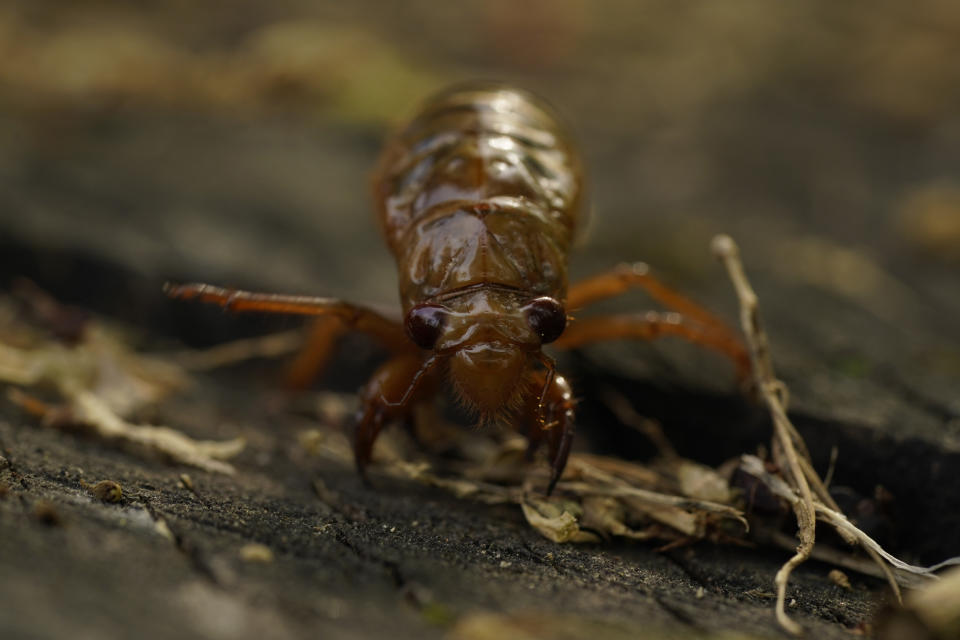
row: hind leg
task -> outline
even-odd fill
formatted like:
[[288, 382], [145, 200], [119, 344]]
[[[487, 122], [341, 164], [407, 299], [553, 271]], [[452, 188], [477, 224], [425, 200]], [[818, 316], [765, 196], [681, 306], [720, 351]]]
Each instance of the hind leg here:
[[679, 337], [699, 346], [715, 351], [727, 357], [734, 365], [740, 380], [748, 380], [751, 366], [749, 356], [742, 343], [736, 336], [724, 330], [694, 322], [680, 314], [672, 312], [664, 313], [651, 311], [641, 314], [607, 315], [586, 318], [572, 322], [561, 337], [554, 344], [555, 348], [570, 349], [601, 341], [627, 338], [649, 340], [667, 336]]
[[349, 329], [368, 333], [395, 354], [410, 350], [411, 345], [399, 321], [370, 308], [331, 298], [274, 294], [223, 288], [199, 283], [176, 285], [169, 283], [164, 286], [165, 293], [174, 299], [193, 300], [218, 305], [229, 311], [290, 314], [315, 316], [305, 345], [287, 372], [287, 384], [294, 388], [304, 388], [317, 376], [329, 358], [338, 338]]
[[748, 379], [750, 370], [749, 355], [737, 333], [719, 318], [698, 304], [662, 283], [649, 273], [649, 269], [645, 263], [623, 264], [610, 271], [577, 283], [570, 287], [567, 298], [567, 309], [575, 310], [599, 301], [620, 295], [634, 288], [642, 289], [653, 298], [674, 312], [670, 313], [650, 312], [632, 315], [615, 315], [573, 320], [565, 332], [554, 344], [559, 348], [573, 348], [590, 343], [619, 338], [649, 339], [672, 335], [722, 354], [732, 361], [741, 380]]
[[306, 341], [288, 367], [286, 374], [286, 385], [293, 389], [305, 389], [321, 374], [332, 355], [338, 340], [348, 329], [339, 319], [333, 317], [319, 317], [311, 322]]

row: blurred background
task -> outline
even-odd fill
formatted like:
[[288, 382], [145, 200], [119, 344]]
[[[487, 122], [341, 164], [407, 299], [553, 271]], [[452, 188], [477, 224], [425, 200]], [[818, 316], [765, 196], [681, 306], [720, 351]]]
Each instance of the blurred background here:
[[[395, 268], [373, 220], [368, 182], [382, 140], [430, 93], [452, 82], [480, 78], [510, 82], [542, 94], [566, 118], [586, 158], [593, 211], [571, 268], [575, 275], [594, 273], [623, 260], [646, 260], [669, 281], [734, 319], [735, 301], [724, 275], [709, 254], [709, 239], [719, 231], [737, 237], [771, 329], [777, 360], [801, 407], [836, 417], [852, 402], [851, 420], [960, 442], [960, 405], [955, 392], [960, 369], [960, 8], [953, 0], [775, 3], [760, 0], [702, 1], [649, 0], [409, 1], [156, 2], [9, 0], [0, 5], [0, 278], [28, 275], [59, 297], [195, 343], [214, 342], [227, 322], [170, 304], [157, 289], [164, 279], [195, 280], [380, 303], [395, 302]], [[615, 304], [634, 310], [648, 304], [638, 296]], [[912, 401], [893, 405], [889, 394], [908, 394]]]

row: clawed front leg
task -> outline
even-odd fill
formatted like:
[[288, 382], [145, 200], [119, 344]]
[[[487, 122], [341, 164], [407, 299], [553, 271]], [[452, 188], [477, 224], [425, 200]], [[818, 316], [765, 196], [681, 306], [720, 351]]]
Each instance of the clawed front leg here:
[[391, 359], [379, 367], [361, 393], [361, 405], [353, 435], [353, 446], [356, 467], [364, 481], [368, 482], [366, 469], [372, 458], [373, 445], [385, 423], [412, 419], [412, 410], [415, 404], [434, 391], [436, 384], [436, 376], [432, 367], [434, 361], [431, 357], [425, 360], [420, 353], [408, 353]]
[[528, 396], [523, 415], [528, 425], [528, 457], [532, 457], [538, 447], [546, 440], [551, 471], [546, 495], [551, 494], [563, 473], [568, 460], [574, 434], [574, 413], [575, 403], [570, 385], [564, 377], [559, 375], [554, 376], [541, 401], [539, 390], [546, 381], [546, 373], [539, 372], [532, 376], [532, 386], [539, 392]]

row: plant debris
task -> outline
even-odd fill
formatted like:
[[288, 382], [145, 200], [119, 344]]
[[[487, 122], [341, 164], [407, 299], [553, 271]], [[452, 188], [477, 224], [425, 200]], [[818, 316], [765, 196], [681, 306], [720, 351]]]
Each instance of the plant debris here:
[[[137, 353], [132, 350], [129, 337], [103, 323], [87, 320], [77, 342], [71, 346], [52, 339], [45, 330], [19, 318], [8, 299], [0, 301], [0, 380], [17, 386], [7, 389], [7, 398], [42, 420], [44, 425], [56, 428], [84, 430], [106, 440], [132, 446], [137, 450], [158, 453], [175, 462], [214, 472], [232, 474], [235, 468], [224, 460], [237, 456], [244, 447], [244, 440], [240, 438], [224, 441], [196, 440], [167, 426], [134, 424], [123, 418], [142, 408], [156, 403], [187, 384], [188, 377], [182, 368], [166, 359]], [[61, 404], [50, 404], [18, 387], [27, 387], [41, 391], [52, 388], [62, 400]], [[44, 319], [56, 318], [55, 302], [43, 297]], [[36, 291], [30, 291], [34, 299], [40, 298]]]
[[779, 475], [769, 473], [763, 461], [754, 456], [743, 455], [741, 469], [761, 480], [768, 489], [791, 505], [797, 518], [799, 544], [793, 557], [784, 564], [774, 580], [777, 591], [776, 616], [782, 627], [796, 635], [802, 634], [803, 628], [787, 616], [785, 609], [786, 587], [792, 570], [811, 556], [815, 542], [815, 521], [819, 519], [831, 525], [847, 543], [860, 545], [880, 568], [897, 598], [901, 602], [900, 584], [902, 580], [891, 568], [917, 576], [934, 577], [934, 571], [947, 565], [960, 563], [960, 558], [954, 558], [929, 568], [910, 565], [892, 556], [847, 519], [828, 492], [826, 485], [814, 469], [804, 441], [789, 419], [786, 412], [789, 395], [786, 387], [774, 374], [767, 337], [759, 318], [758, 299], [746, 277], [736, 244], [728, 235], [714, 237], [712, 245], [715, 254], [723, 262], [733, 283], [741, 307], [741, 322], [750, 354], [756, 390], [769, 409], [774, 427], [771, 454]]
[[[382, 434], [383, 444], [376, 448], [377, 468], [391, 476], [413, 480], [449, 491], [458, 497], [490, 503], [512, 503], [520, 505], [528, 524], [554, 542], [595, 542], [602, 538], [659, 539], [667, 542], [706, 537], [721, 530], [724, 521], [740, 522], [739, 531], [747, 530], [747, 522], [742, 511], [730, 503], [716, 502], [696, 495], [701, 483], [679, 484], [675, 478], [689, 473], [689, 469], [706, 467], [682, 458], [662, 463], [658, 470], [639, 464], [591, 454], [572, 453], [554, 496], [545, 498], [541, 492], [547, 481], [547, 472], [527, 463], [523, 455], [524, 446], [521, 439], [509, 438], [488, 453], [487, 459], [468, 471], [447, 459], [409, 461], [402, 435], [395, 430]], [[340, 431], [313, 429], [301, 434], [301, 443], [310, 453], [346, 464], [352, 464], [353, 454], [347, 439]], [[711, 482], [727, 483], [717, 475]], [[457, 430], [469, 438], [469, 431]], [[727, 498], [734, 495], [727, 486]]]

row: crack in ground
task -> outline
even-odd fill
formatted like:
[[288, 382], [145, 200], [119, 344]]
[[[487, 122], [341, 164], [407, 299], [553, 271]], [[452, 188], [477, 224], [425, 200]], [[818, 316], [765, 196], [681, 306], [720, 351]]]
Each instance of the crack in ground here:
[[138, 499], [157, 527], [164, 527], [171, 534], [174, 548], [186, 557], [190, 564], [196, 571], [218, 587], [224, 588], [228, 587], [226, 576], [214, 566], [209, 557], [198, 545], [175, 526], [171, 526], [169, 519], [164, 517], [160, 511], [154, 507], [149, 499], [141, 496]]
[[697, 586], [715, 592], [714, 588], [706, 577], [699, 572], [692, 569], [689, 564], [682, 561], [676, 557], [677, 553], [667, 553], [661, 554]]
[[383, 568], [397, 589], [404, 589], [407, 585], [407, 581], [396, 562], [379, 557], [361, 548], [352, 542], [346, 534], [338, 527], [335, 525], [332, 527], [333, 539], [346, 548], [357, 557], [363, 561], [377, 565]]
[[707, 628], [696, 621], [691, 615], [677, 607], [668, 603], [665, 598], [655, 595], [651, 595], [652, 599], [656, 602], [658, 606], [665, 611], [675, 620], [681, 624], [697, 631], [706, 632]]

